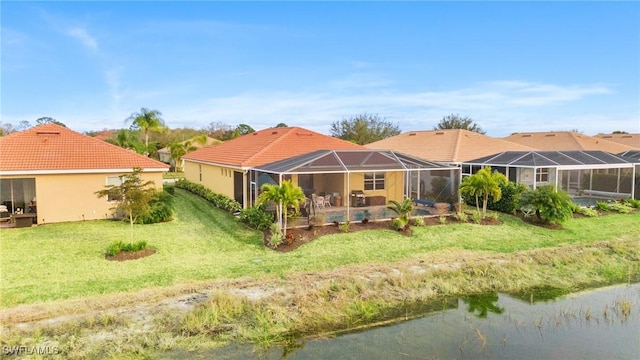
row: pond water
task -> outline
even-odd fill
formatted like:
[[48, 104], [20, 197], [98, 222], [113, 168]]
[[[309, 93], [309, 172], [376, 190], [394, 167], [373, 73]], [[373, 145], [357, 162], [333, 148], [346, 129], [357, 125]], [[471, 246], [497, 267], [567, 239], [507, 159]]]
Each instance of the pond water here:
[[636, 359], [640, 353], [640, 283], [592, 290], [552, 299], [540, 299], [539, 294], [525, 294], [519, 297], [495, 293], [450, 300], [441, 303], [441, 310], [427, 314], [422, 317], [354, 333], [348, 333], [331, 338], [300, 340], [288, 348], [276, 347], [262, 351], [255, 351], [251, 345], [232, 346], [205, 352], [172, 351], [169, 355], [173, 358], [202, 358], [229, 359], [247, 358], [266, 359], [410, 359], [415, 358], [432, 359]]

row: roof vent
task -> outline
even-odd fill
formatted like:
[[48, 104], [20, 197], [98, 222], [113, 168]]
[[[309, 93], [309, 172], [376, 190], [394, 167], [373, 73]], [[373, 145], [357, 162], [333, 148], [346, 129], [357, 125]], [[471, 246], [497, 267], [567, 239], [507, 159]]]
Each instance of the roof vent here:
[[273, 135], [278, 134], [278, 131], [272, 131], [271, 135], [272, 134]]
[[312, 133], [310, 132], [297, 132], [296, 135], [301, 136], [312, 136]]
[[522, 135], [523, 139], [525, 137], [530, 137], [533, 135], [529, 134], [524, 134]]
[[436, 132], [436, 135], [443, 135], [446, 133], [444, 132]]
[[546, 134], [545, 137], [554, 137], [557, 135], [555, 134]]
[[630, 135], [623, 135], [622, 138], [632, 138], [632, 136]]
[[612, 136], [610, 135], [607, 135], [603, 136], [603, 138], [612, 138]]
[[36, 132], [39, 135], [59, 135], [60, 133], [60, 131], [54, 130], [45, 131], [47, 130], [41, 130]]
[[418, 134], [414, 133], [409, 133], [408, 136], [415, 136]]

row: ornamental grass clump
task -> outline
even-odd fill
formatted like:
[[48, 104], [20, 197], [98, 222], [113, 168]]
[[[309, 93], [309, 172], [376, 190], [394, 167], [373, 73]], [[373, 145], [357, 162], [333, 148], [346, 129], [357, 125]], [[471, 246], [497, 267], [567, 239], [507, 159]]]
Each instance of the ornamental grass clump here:
[[133, 252], [143, 250], [147, 248], [147, 241], [140, 241], [133, 243], [124, 243], [123, 241], [119, 241], [113, 243], [108, 246], [106, 253], [107, 255], [112, 257], [117, 255], [121, 252]]

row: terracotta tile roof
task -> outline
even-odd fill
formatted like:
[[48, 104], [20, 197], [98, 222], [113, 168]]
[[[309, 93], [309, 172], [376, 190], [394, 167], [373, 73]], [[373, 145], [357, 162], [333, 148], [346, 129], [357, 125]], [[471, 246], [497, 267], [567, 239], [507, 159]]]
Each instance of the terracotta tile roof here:
[[78, 133], [64, 127], [53, 124], [46, 124], [23, 131], [0, 137], [0, 171], [66, 170], [97, 169], [127, 169], [135, 167], [162, 169], [168, 169], [168, 165], [105, 142], [101, 140]]
[[625, 145], [602, 139], [589, 136], [575, 132], [532, 132], [530, 133], [516, 133], [503, 139], [524, 145], [533, 147], [539, 150], [555, 150], [559, 151], [580, 150], [599, 150], [609, 152], [615, 154], [633, 149]]
[[640, 150], [640, 134], [599, 134], [594, 136], [594, 137], [621, 144], [631, 147], [637, 150]]
[[266, 164], [318, 150], [337, 150], [364, 149], [364, 147], [353, 143], [298, 127], [288, 127], [286, 128], [269, 128], [228, 141], [214, 147], [206, 147], [187, 154], [182, 158], [186, 161], [199, 161], [244, 168]]
[[505, 151], [515, 150], [526, 151], [534, 150], [533, 148], [462, 129], [448, 129], [446, 130], [420, 131], [410, 131], [369, 144], [365, 146], [372, 149], [388, 149], [412, 155], [426, 160], [453, 163], [458, 163]]

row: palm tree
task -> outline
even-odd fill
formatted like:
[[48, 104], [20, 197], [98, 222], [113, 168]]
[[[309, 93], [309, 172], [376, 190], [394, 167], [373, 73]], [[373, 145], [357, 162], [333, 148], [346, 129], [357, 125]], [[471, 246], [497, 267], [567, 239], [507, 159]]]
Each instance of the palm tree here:
[[389, 200], [390, 205], [386, 207], [391, 210], [398, 215], [398, 218], [401, 222], [404, 229], [409, 223], [409, 216], [414, 209], [413, 202], [412, 198], [407, 198], [402, 201], [404, 202], [399, 202], [395, 200]]
[[292, 207], [296, 210], [299, 206], [306, 198], [303, 191], [299, 186], [295, 185], [289, 180], [284, 180], [281, 185], [267, 184], [263, 184], [261, 188], [262, 192], [257, 200], [257, 206], [267, 201], [271, 201], [279, 205], [276, 208], [276, 215], [279, 221], [283, 221], [282, 231], [286, 231], [287, 226], [288, 208]]
[[198, 148], [192, 145], [190, 141], [180, 142], [175, 141], [169, 145], [169, 149], [171, 157], [175, 163], [175, 167], [178, 172], [182, 171], [181, 160], [184, 155], [189, 152], [194, 151]]
[[159, 116], [163, 115], [159, 111], [155, 110], [150, 110], [145, 108], [141, 108], [140, 112], [136, 113], [132, 113], [131, 116], [126, 119], [127, 122], [131, 122], [131, 129], [138, 129], [142, 131], [144, 135], [145, 141], [145, 148], [149, 149], [149, 131], [160, 132], [167, 128], [163, 119]]
[[500, 183], [508, 181], [504, 174], [496, 172], [492, 172], [490, 167], [485, 167], [477, 172], [477, 173], [464, 179], [461, 184], [459, 192], [476, 197], [476, 206], [478, 206], [478, 197], [483, 196], [482, 218], [486, 218], [486, 210], [489, 196], [493, 197], [494, 201], [499, 201], [501, 197], [501, 192]]

